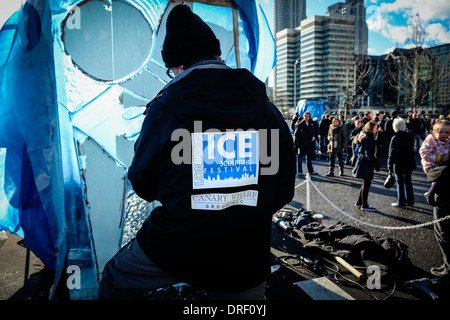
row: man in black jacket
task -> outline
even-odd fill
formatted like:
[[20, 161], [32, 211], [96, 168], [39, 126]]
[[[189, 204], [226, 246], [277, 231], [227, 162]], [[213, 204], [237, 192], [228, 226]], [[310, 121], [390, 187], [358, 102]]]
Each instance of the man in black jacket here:
[[214, 298], [239, 299], [263, 299], [265, 290], [265, 282], [270, 272], [271, 215], [291, 201], [294, 193], [295, 173], [295, 156], [290, 131], [278, 109], [267, 98], [264, 84], [245, 69], [230, 69], [220, 59], [220, 45], [212, 30], [184, 4], [173, 7], [168, 17], [166, 36], [162, 51], [163, 61], [176, 76], [148, 106], [140, 135], [135, 145], [135, 155], [128, 172], [128, 177], [136, 193], [147, 201], [158, 200], [162, 205], [154, 210], [138, 232], [135, 240], [123, 249], [106, 265], [99, 291], [99, 299], [126, 299], [142, 297], [149, 290], [179, 282], [184, 282], [203, 288]]
[[307, 168], [310, 175], [317, 175], [313, 168], [312, 164], [312, 160], [315, 154], [315, 144], [318, 137], [318, 124], [312, 121], [311, 116], [309, 112], [304, 112], [303, 116], [303, 120], [297, 123], [296, 128], [294, 132], [295, 146], [298, 154], [297, 161], [297, 170], [298, 176], [303, 176], [303, 170], [302, 165], [303, 159], [306, 155], [307, 164]]

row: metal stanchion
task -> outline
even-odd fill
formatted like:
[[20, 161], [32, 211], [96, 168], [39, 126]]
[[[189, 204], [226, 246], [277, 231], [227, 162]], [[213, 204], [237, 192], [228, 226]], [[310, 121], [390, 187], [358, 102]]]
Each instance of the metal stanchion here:
[[306, 200], [307, 207], [307, 211], [309, 211], [311, 210], [310, 201], [310, 191], [311, 177], [309, 173], [307, 173], [306, 176], [306, 190], [307, 202]]

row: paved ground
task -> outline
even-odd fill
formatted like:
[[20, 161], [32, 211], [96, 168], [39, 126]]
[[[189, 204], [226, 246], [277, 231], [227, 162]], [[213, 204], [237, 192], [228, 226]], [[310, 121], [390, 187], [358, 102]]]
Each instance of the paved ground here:
[[[423, 196], [429, 185], [420, 167], [414, 172], [413, 179], [416, 202], [415, 206], [401, 209], [392, 207], [390, 203], [396, 200], [395, 189], [385, 189], [382, 184], [387, 174], [385, 164], [381, 173], [376, 173], [374, 181], [369, 194], [370, 204], [379, 210], [369, 214], [354, 207], [361, 180], [351, 177], [351, 168], [346, 166], [345, 176], [331, 178], [325, 177], [328, 167], [328, 160], [317, 160], [312, 162], [319, 175], [312, 177], [312, 182], [323, 194], [327, 199], [323, 198], [311, 184], [310, 191], [310, 209], [325, 216], [322, 224], [328, 226], [340, 221], [367, 232], [374, 237], [386, 237], [400, 240], [408, 246], [410, 263], [396, 275], [396, 282], [383, 284], [382, 290], [372, 291], [356, 283], [358, 279], [338, 264], [325, 258], [323, 261], [333, 268], [337, 268], [339, 273], [329, 272], [328, 277], [334, 283], [357, 300], [389, 299], [400, 300], [429, 300], [428, 296], [424, 295], [422, 291], [412, 291], [405, 288], [404, 281], [431, 276], [428, 271], [431, 267], [441, 264], [441, 257], [431, 226], [404, 230], [392, 230], [382, 227], [408, 227], [432, 221], [432, 210]], [[20, 244], [21, 238], [8, 233], [8, 238], [0, 248], [0, 300], [48, 300], [48, 291], [52, 283], [52, 273], [44, 268], [42, 262]], [[267, 300], [295, 299], [308, 300], [312, 299], [296, 284], [300, 281], [321, 277], [316, 271], [294, 260], [295, 256], [317, 257], [273, 224], [272, 264], [279, 269], [274, 271], [268, 285]], [[295, 196], [289, 207], [298, 209], [307, 207], [306, 184], [300, 185], [306, 178], [298, 178]], [[438, 284], [431, 288], [443, 299], [449, 299], [448, 285]], [[63, 299], [68, 297], [63, 293], [56, 298]]]
[[[396, 201], [396, 187], [389, 189], [384, 188], [383, 183], [387, 175], [386, 164], [386, 159], [380, 159], [382, 166], [382, 171], [375, 173], [375, 177], [369, 192], [369, 204], [377, 208], [377, 212], [367, 212], [357, 209], [354, 205], [357, 199], [359, 189], [361, 185], [361, 180], [351, 177], [351, 166], [346, 166], [344, 177], [338, 177], [329, 178], [325, 176], [328, 168], [328, 161], [314, 161], [314, 168], [320, 175], [312, 177], [312, 181], [328, 200], [340, 209], [335, 208], [312, 187], [310, 196], [311, 202], [310, 206], [313, 211], [325, 215], [324, 224], [328, 224], [342, 221], [366, 231], [375, 236], [390, 237], [397, 239], [408, 245], [410, 257], [414, 265], [427, 271], [433, 266], [442, 264], [441, 255], [436, 242], [432, 226], [402, 230], [391, 230], [382, 227], [410, 227], [432, 221], [432, 207], [428, 205], [423, 195], [428, 189], [430, 184], [428, 183], [420, 165], [419, 157], [416, 158], [418, 167], [413, 173], [413, 182], [415, 198], [415, 203], [413, 207], [398, 208], [392, 207], [391, 203]], [[306, 207], [306, 184], [297, 188], [295, 199], [291, 204], [295, 207]], [[303, 180], [298, 178], [299, 185]]]
[[[392, 238], [400, 241], [408, 246], [408, 255], [411, 265], [399, 271], [394, 298], [401, 299], [429, 299], [422, 292], [406, 290], [403, 286], [405, 281], [424, 277], [435, 278], [428, 272], [431, 267], [441, 265], [442, 261], [441, 254], [436, 242], [432, 226], [416, 228], [415, 226], [432, 221], [432, 207], [428, 205], [423, 195], [428, 190], [429, 186], [420, 164], [418, 155], [416, 159], [418, 167], [413, 174], [413, 181], [415, 197], [415, 203], [413, 207], [398, 208], [392, 207], [391, 203], [396, 201], [396, 188], [388, 189], [384, 188], [383, 183], [387, 175], [386, 164], [386, 159], [380, 159], [382, 166], [382, 171], [376, 173], [369, 195], [369, 204], [377, 208], [377, 212], [364, 212], [354, 206], [362, 180], [351, 177], [351, 166], [345, 166], [345, 175], [331, 178], [324, 176], [328, 170], [328, 160], [313, 161], [314, 170], [320, 174], [311, 177], [312, 183], [320, 190], [321, 194], [311, 185], [310, 190], [310, 208], [313, 212], [322, 214], [324, 217], [323, 224], [328, 226], [340, 221], [369, 233], [372, 237]], [[306, 178], [298, 178], [296, 193], [294, 199], [290, 205], [295, 208], [307, 208], [307, 184], [300, 185]], [[433, 285], [433, 290], [439, 291], [442, 299], [449, 299], [449, 288], [447, 284]], [[357, 299], [373, 299], [372, 295], [365, 290], [355, 290], [352, 295]], [[386, 286], [387, 292], [391, 294], [393, 287]], [[392, 229], [389, 227], [400, 228], [406, 227], [406, 229]], [[382, 299], [386, 296], [380, 295], [376, 298]], [[285, 236], [281, 241], [287, 241]], [[306, 164], [302, 170], [306, 171]], [[288, 250], [301, 250], [297, 248]], [[272, 246], [276, 246], [275, 240]]]

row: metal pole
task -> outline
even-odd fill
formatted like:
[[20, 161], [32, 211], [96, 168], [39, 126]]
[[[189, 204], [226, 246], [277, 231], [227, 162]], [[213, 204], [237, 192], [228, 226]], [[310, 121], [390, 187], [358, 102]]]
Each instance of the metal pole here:
[[309, 211], [311, 210], [310, 201], [310, 187], [311, 177], [309, 173], [307, 173], [306, 176], [306, 182], [307, 180], [306, 187], [306, 194], [307, 198], [306, 199], [307, 211]]
[[294, 111], [295, 113], [296, 105], [296, 73], [297, 65], [298, 65], [300, 61], [298, 60], [296, 60], [294, 64], [294, 100], [293, 98], [294, 102]]

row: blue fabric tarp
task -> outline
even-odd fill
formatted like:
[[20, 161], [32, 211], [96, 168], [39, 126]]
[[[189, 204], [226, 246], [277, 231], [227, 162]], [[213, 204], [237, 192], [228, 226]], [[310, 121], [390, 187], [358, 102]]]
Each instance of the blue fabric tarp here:
[[321, 118], [325, 111], [325, 104], [324, 100], [300, 100], [297, 105], [295, 112], [296, 112], [300, 115], [298, 116], [303, 116], [304, 112], [309, 112], [311, 116], [312, 119], [317, 118], [320, 123]]

